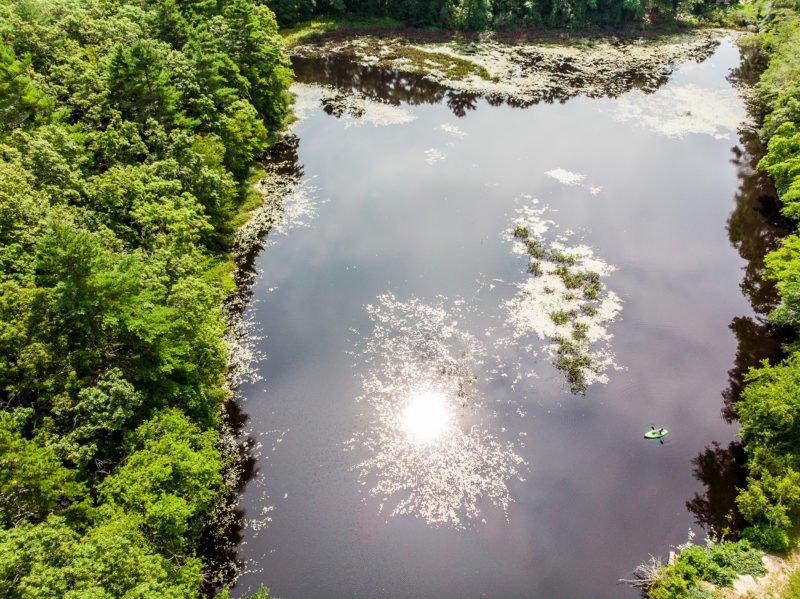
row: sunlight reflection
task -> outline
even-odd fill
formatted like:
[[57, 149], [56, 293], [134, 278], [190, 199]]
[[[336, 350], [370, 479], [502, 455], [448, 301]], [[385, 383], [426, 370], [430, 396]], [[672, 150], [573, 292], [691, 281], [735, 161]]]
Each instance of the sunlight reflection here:
[[443, 437], [448, 430], [453, 427], [452, 414], [442, 393], [426, 392], [413, 396], [403, 412], [402, 419], [402, 425], [407, 435], [416, 443], [421, 445], [430, 443]]
[[479, 376], [488, 358], [485, 347], [479, 339], [459, 327], [458, 323], [467, 319], [461, 299], [451, 303], [442, 298], [431, 304], [414, 299], [404, 302], [387, 293], [367, 308], [374, 326], [370, 334], [361, 338], [358, 354], [363, 366], [361, 371], [365, 421], [346, 445], [364, 456], [354, 467], [367, 493], [379, 501], [378, 511], [389, 516], [414, 515], [432, 526], [444, 525], [461, 528], [478, 519], [484, 510], [494, 508], [506, 513], [511, 499], [507, 482], [518, 477], [525, 461], [515, 451], [515, 443], [496, 420], [495, 410], [487, 409], [484, 382]]

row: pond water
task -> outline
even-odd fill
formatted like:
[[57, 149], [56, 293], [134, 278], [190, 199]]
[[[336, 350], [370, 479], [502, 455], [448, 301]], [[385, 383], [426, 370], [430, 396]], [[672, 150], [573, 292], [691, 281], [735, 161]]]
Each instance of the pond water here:
[[[777, 351], [778, 341], [764, 318], [775, 292], [759, 281], [760, 258], [784, 233], [769, 185], [754, 170], [759, 144], [752, 133], [737, 130], [746, 110], [729, 80], [741, 61], [735, 43], [724, 38], [710, 59], [680, 65], [654, 94], [633, 89], [616, 98], [576, 98], [524, 107], [441, 88], [415, 78], [323, 59], [296, 62], [299, 120], [281, 157], [298, 180], [255, 262], [251, 301], [244, 311], [257, 376], [239, 385], [240, 409], [249, 416], [243, 432], [253, 438], [257, 469], [239, 499], [245, 517], [238, 554], [245, 566], [233, 596], [255, 591], [262, 582], [281, 598], [635, 598], [638, 592], [617, 583], [651, 554], [665, 555], [693, 529], [701, 540], [708, 529], [725, 525], [740, 461], [733, 408], [744, 368]], [[642, 439], [652, 424], [670, 429], [663, 443]]]

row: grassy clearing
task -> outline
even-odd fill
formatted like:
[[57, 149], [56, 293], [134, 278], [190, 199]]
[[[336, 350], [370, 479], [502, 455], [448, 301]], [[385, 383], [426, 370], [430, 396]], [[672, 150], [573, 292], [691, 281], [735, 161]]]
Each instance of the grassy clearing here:
[[365, 17], [348, 19], [341, 18], [316, 19], [300, 23], [280, 30], [279, 32], [284, 38], [289, 46], [312, 37], [336, 31], [351, 29], [374, 28], [392, 28], [404, 26], [398, 21], [388, 17]]
[[[253, 164], [240, 188], [240, 195], [229, 223], [229, 227], [233, 231], [237, 230], [249, 220], [252, 211], [260, 207], [263, 202], [263, 196], [256, 188], [256, 184], [265, 176], [266, 172], [260, 164]], [[220, 284], [223, 291], [226, 295], [235, 289], [234, 275], [236, 268], [235, 258], [232, 251], [218, 257], [207, 265], [203, 272], [203, 280]]]

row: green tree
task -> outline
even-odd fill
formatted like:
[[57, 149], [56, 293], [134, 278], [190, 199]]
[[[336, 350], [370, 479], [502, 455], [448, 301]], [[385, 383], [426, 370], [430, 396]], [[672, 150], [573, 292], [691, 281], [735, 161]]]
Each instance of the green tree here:
[[281, 129], [289, 114], [289, 100], [288, 89], [293, 76], [289, 61], [282, 51], [282, 38], [278, 35], [277, 24], [274, 15], [266, 6], [254, 4], [248, 0], [230, 0], [223, 11], [227, 25], [227, 53], [236, 63], [241, 73], [249, 82], [249, 100], [257, 110], [268, 130], [275, 131]]
[[[780, 249], [767, 255], [763, 275], [766, 280], [776, 280], [781, 301], [779, 305], [771, 312], [770, 316], [773, 321], [784, 324], [789, 324], [796, 328], [800, 323], [800, 261], [797, 256], [800, 249], [800, 237], [794, 233], [783, 241]], [[785, 380], [783, 376], [779, 380]]]
[[200, 120], [206, 130], [211, 131], [215, 129], [216, 113], [224, 110], [238, 98], [240, 90], [248, 89], [249, 83], [241, 74], [233, 59], [221, 49], [219, 40], [215, 39], [205, 24], [201, 22], [191, 32], [189, 40], [182, 49], [190, 63], [190, 69], [197, 86], [197, 92], [191, 96], [189, 112]]
[[54, 204], [68, 203], [82, 204], [85, 196], [85, 175], [91, 164], [91, 160], [86, 151], [81, 133], [63, 125], [49, 124], [30, 132], [15, 131], [8, 140], [19, 153], [19, 164], [28, 171], [30, 180], [35, 189], [45, 192]]
[[745, 378], [747, 385], [743, 392], [741, 401], [736, 404], [741, 426], [740, 434], [746, 443], [749, 474], [746, 487], [737, 498], [737, 504], [743, 515], [753, 526], [744, 531], [746, 536], [762, 546], [772, 549], [785, 548], [788, 542], [787, 531], [796, 523], [800, 521], [800, 413], [800, 355], [796, 353], [779, 365], [771, 366], [766, 363], [759, 369], [752, 369]]
[[16, 425], [10, 414], [0, 414], [0, 525], [4, 528], [18, 526], [25, 522], [37, 523], [43, 520], [51, 513], [65, 515], [72, 520], [84, 518], [91, 505], [86, 486], [77, 480], [77, 471], [63, 467], [53, 451], [21, 437], [16, 429]]
[[169, 82], [169, 75], [166, 71], [164, 63], [163, 49], [152, 40], [139, 40], [129, 46], [117, 45], [110, 55], [108, 65], [108, 88], [113, 103], [127, 119], [143, 122], [150, 118], [163, 123], [170, 122], [175, 115], [175, 106], [180, 95]]
[[30, 66], [30, 56], [23, 56], [21, 60], [16, 60], [13, 49], [0, 43], [0, 132], [6, 132], [25, 124], [29, 127], [35, 125], [36, 121], [52, 112], [54, 105], [53, 100], [47, 97], [37, 87], [32, 84], [30, 77], [26, 75]]
[[452, 16], [454, 28], [466, 30], [484, 30], [491, 22], [492, 17], [491, 0], [461, 0], [455, 5]]
[[22, 280], [29, 279], [33, 272], [30, 257], [40, 231], [41, 222], [46, 213], [46, 198], [40, 193], [34, 190], [29, 181], [30, 174], [20, 166], [0, 161], [0, 280], [11, 278]]
[[243, 177], [254, 159], [263, 155], [266, 149], [267, 137], [267, 131], [259, 117], [255, 107], [245, 100], [237, 100], [227, 110], [220, 120], [219, 129], [226, 150], [225, 157], [225, 165], [235, 176]]
[[70, 423], [63, 434], [55, 435], [49, 444], [57, 453], [78, 466], [86, 467], [92, 459], [102, 463], [117, 457], [123, 432], [127, 430], [144, 400], [130, 382], [125, 379], [120, 369], [113, 368], [101, 374], [95, 386], [85, 387], [78, 392], [77, 402], [58, 406], [53, 412], [58, 420]]
[[[221, 339], [223, 328], [217, 303], [221, 292], [199, 278], [167, 272], [170, 265], [189, 273], [198, 268], [170, 258], [172, 250], [167, 246], [151, 256], [141, 252], [123, 253], [106, 250], [101, 236], [54, 221], [38, 243], [36, 260], [37, 284], [47, 295], [47, 326], [40, 336], [51, 356], [65, 356], [77, 387], [69, 394], [73, 396], [104, 366], [117, 366], [145, 397], [146, 405], [156, 407], [172, 402], [208, 425], [223, 394], [218, 388], [225, 361]], [[58, 373], [64, 373], [64, 366], [58, 366]]]
[[191, 541], [198, 537], [202, 524], [202, 516], [223, 492], [220, 457], [216, 447], [216, 434], [212, 431], [203, 432], [180, 411], [172, 409], [159, 413], [127, 437], [125, 444], [127, 456], [123, 465], [104, 481], [100, 487], [101, 497], [107, 502], [118, 506], [127, 512], [140, 515], [148, 534], [156, 543], [175, 553], [182, 552]]
[[48, 520], [39, 524], [25, 524], [9, 530], [0, 530], [0, 587], [7, 599], [49, 599], [56, 597], [67, 599], [82, 599], [88, 597], [100, 599], [193, 599], [199, 595], [201, 562], [197, 558], [178, 559], [174, 557], [166, 558], [154, 551], [140, 531], [138, 519], [128, 516], [112, 515], [101, 524], [90, 529], [82, 536], [66, 525], [63, 519], [51, 516]]

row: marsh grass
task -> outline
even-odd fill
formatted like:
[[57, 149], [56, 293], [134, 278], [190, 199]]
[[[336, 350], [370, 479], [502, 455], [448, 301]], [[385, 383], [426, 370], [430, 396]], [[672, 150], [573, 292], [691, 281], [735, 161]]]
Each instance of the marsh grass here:
[[586, 370], [597, 371], [597, 365], [588, 354], [585, 343], [581, 343], [559, 336], [556, 340], [558, 345], [556, 358], [553, 365], [564, 374], [572, 392], [584, 394], [588, 387], [586, 375]]
[[[519, 225], [515, 227], [513, 233], [514, 237], [521, 238], [529, 238], [529, 230], [523, 226]], [[537, 243], [534, 240], [533, 243]]]
[[391, 47], [388, 53], [383, 54], [377, 65], [386, 68], [392, 68], [395, 61], [406, 61], [410, 71], [424, 76], [432, 71], [439, 71], [446, 79], [462, 80], [472, 76], [476, 76], [485, 80], [491, 80], [491, 76], [486, 68], [472, 61], [445, 53], [428, 51], [417, 47], [402, 44]]

